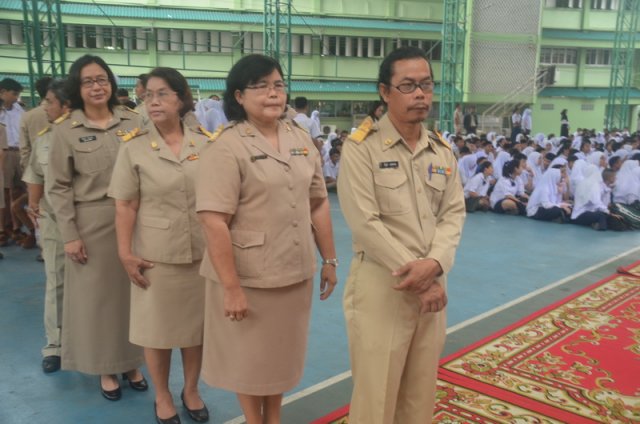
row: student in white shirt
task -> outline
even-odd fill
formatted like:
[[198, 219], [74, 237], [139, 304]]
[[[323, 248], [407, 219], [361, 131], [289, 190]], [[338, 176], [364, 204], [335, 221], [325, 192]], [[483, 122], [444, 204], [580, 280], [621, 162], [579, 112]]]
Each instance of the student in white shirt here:
[[566, 222], [571, 214], [571, 208], [569, 204], [563, 201], [563, 192], [565, 188], [566, 168], [553, 168], [544, 173], [539, 183], [534, 190], [527, 204], [527, 216], [534, 219], [543, 221]]
[[493, 167], [490, 161], [485, 161], [478, 166], [478, 171], [474, 176], [470, 178], [464, 186], [464, 192], [466, 211], [472, 213], [477, 210], [486, 211], [490, 208], [490, 201], [487, 195], [489, 189], [495, 182], [492, 176], [493, 172]]
[[503, 168], [502, 177], [499, 178], [490, 197], [490, 203], [493, 211], [500, 214], [526, 215], [526, 195], [523, 189], [519, 187], [516, 180], [522, 171], [518, 160], [513, 160], [506, 163]]
[[614, 171], [610, 170], [601, 171], [596, 165], [589, 164], [584, 172], [585, 178], [577, 184], [575, 198], [574, 206], [571, 217], [573, 223], [580, 225], [590, 226], [596, 230], [607, 230], [607, 220], [609, 213], [609, 207], [611, 192], [611, 188], [615, 183], [616, 176]]
[[323, 172], [325, 179], [325, 185], [328, 190], [335, 190], [338, 178], [339, 168], [340, 152], [338, 148], [334, 147], [329, 151], [329, 160], [325, 162], [323, 168]]
[[580, 147], [580, 151], [575, 154], [579, 159], [581, 159], [586, 160], [587, 158], [591, 153], [592, 148], [591, 143], [591, 141], [587, 139], [584, 139], [581, 144]]

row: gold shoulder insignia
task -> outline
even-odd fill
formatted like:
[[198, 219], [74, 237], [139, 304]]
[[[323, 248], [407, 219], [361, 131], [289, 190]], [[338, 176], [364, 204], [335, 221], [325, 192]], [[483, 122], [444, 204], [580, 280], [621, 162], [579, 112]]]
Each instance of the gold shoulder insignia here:
[[126, 106], [125, 105], [125, 110], [129, 111], [133, 113], [137, 114], [141, 113], [139, 111]]
[[209, 138], [208, 142], [210, 143], [215, 141], [218, 138], [225, 128], [224, 124], [220, 124], [213, 133], [209, 131], [205, 128], [202, 126], [197, 127], [199, 128], [200, 132]]
[[70, 112], [67, 112], [65, 113], [59, 117], [54, 121], [54, 124], [58, 124], [62, 122], [70, 117]]
[[356, 130], [352, 134], [347, 137], [358, 144], [364, 141], [364, 140], [374, 129], [373, 121], [368, 117], [363, 120], [363, 121]]
[[120, 138], [122, 142], [128, 142], [134, 138], [145, 134], [149, 131], [147, 130], [141, 130], [141, 129], [137, 127], [132, 130], [122, 135], [120, 135]]
[[434, 139], [439, 142], [450, 150], [451, 150], [451, 147], [449, 143], [442, 137], [441, 133], [437, 132], [431, 132], [431, 138]]
[[41, 136], [48, 132], [49, 131], [51, 127], [49, 126], [47, 126], [41, 130], [37, 133], [37, 136]]

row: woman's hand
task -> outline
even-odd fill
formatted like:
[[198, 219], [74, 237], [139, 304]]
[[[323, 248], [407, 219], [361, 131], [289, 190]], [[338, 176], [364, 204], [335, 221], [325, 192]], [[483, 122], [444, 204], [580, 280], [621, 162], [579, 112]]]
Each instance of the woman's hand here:
[[120, 257], [123, 266], [128, 275], [131, 282], [140, 288], [145, 289], [149, 287], [151, 283], [143, 276], [145, 269], [153, 268], [154, 264], [136, 256], [130, 254], [125, 256]]
[[43, 217], [40, 213], [39, 206], [40, 205], [29, 203], [27, 207], [25, 209], [27, 213], [35, 228], [39, 228], [38, 219]]
[[336, 267], [330, 264], [323, 264], [321, 271], [320, 296], [320, 300], [326, 300], [332, 293], [337, 283]]
[[240, 321], [248, 316], [248, 306], [246, 297], [243, 290], [240, 286], [236, 286], [224, 289], [224, 303], [225, 317], [229, 317], [231, 321]]
[[86, 264], [88, 257], [84, 243], [80, 238], [76, 240], [70, 241], [64, 244], [64, 251], [67, 256], [74, 262], [82, 264]]

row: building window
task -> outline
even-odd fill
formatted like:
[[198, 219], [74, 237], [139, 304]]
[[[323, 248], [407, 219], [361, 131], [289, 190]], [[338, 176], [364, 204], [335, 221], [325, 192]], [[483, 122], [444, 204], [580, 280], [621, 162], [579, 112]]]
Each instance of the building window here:
[[584, 111], [593, 111], [594, 109], [594, 104], [590, 103], [585, 103], [581, 104], [581, 110]]
[[426, 40], [404, 39], [396, 39], [395, 45], [397, 48], [405, 46], [418, 47], [426, 52], [430, 60], [440, 61], [442, 56], [441, 49], [441, 42], [438, 40]]
[[346, 57], [382, 57], [385, 55], [384, 48], [384, 39], [378, 38], [357, 37], [325, 36], [322, 40], [322, 54]]
[[2, 21], [0, 24], [0, 45], [24, 45], [23, 28], [22, 23], [16, 21], [12, 22], [8, 21]]
[[546, 7], [555, 8], [582, 8], [582, 6], [583, 0], [546, 0]]
[[619, 6], [619, 0], [592, 0], [591, 4], [591, 8], [595, 10], [617, 10]]
[[542, 48], [540, 55], [540, 62], [543, 64], [577, 64], [577, 49], [555, 48]]
[[553, 110], [555, 109], [555, 105], [552, 103], [542, 103], [540, 107], [541, 107], [541, 110]]
[[588, 49], [586, 52], [586, 65], [611, 65], [611, 50], [605, 49]]

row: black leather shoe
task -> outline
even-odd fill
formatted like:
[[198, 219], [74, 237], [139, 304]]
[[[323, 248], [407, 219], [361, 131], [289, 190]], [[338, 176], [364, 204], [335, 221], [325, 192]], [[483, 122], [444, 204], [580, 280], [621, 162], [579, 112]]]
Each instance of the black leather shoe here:
[[189, 409], [186, 404], [184, 398], [184, 392], [181, 393], [181, 398], [184, 408], [186, 409], [189, 416], [193, 421], [200, 423], [205, 423], [209, 421], [209, 412], [205, 404], [202, 409]]
[[106, 390], [101, 386], [101, 392], [103, 396], [104, 397], [108, 400], [112, 401], [116, 401], [121, 399], [122, 393], [120, 387], [117, 388], [113, 390]]
[[135, 382], [129, 379], [126, 373], [123, 373], [122, 376], [123, 380], [128, 380], [129, 384], [129, 386], [133, 389], [137, 391], [147, 391], [148, 389], [148, 384], [144, 376], [141, 380]]
[[173, 416], [169, 418], [164, 419], [160, 418], [157, 414], [157, 406], [154, 401], [154, 413], [156, 418], [156, 422], [159, 424], [181, 424], [181, 422], [180, 418], [177, 413]]
[[59, 370], [61, 365], [61, 360], [60, 356], [55, 355], [51, 355], [43, 358], [42, 363], [42, 368], [45, 373], [51, 373], [55, 372]]

